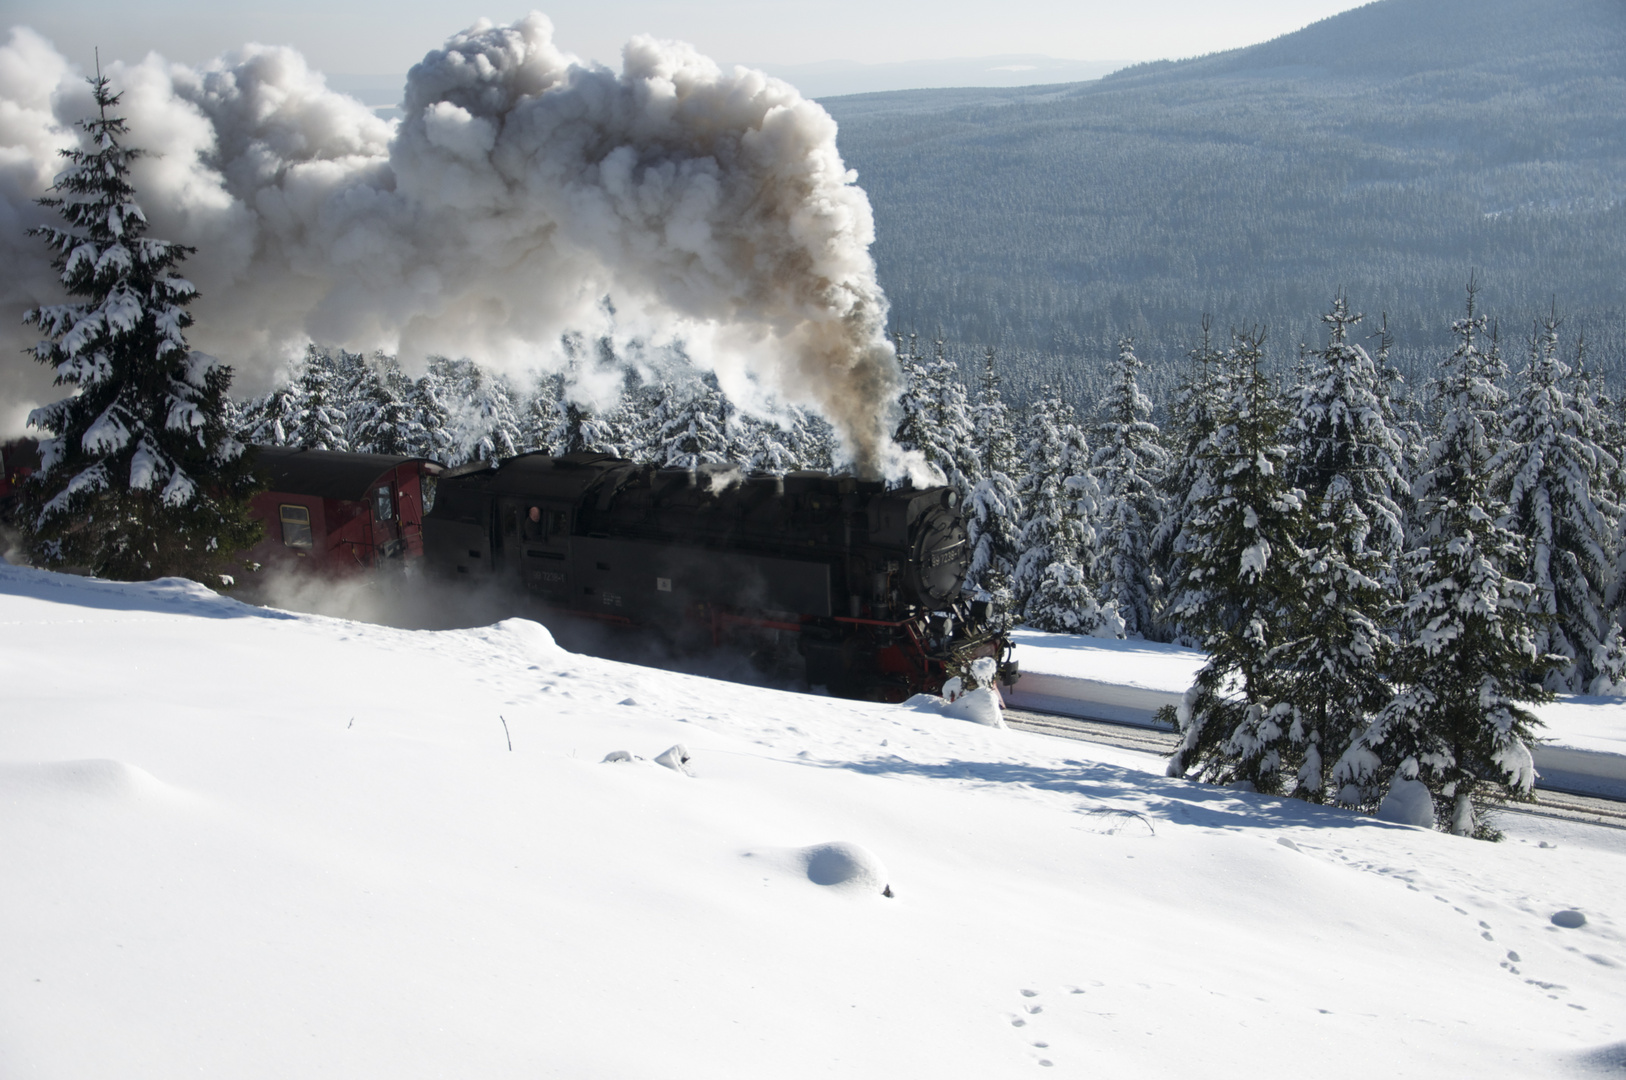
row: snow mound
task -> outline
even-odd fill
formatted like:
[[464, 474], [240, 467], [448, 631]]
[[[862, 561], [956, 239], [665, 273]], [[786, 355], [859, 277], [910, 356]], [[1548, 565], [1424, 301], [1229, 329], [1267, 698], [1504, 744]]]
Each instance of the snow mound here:
[[1376, 815], [1380, 820], [1432, 829], [1436, 823], [1432, 797], [1425, 784], [1415, 779], [1396, 778], [1381, 803]]
[[993, 689], [984, 687], [965, 692], [952, 701], [934, 695], [918, 694], [906, 700], [902, 705], [915, 711], [932, 713], [996, 728], [1006, 728], [998, 696]]
[[13, 797], [63, 797], [86, 800], [131, 801], [179, 798], [183, 794], [137, 766], [111, 759], [85, 759], [68, 761], [0, 763], [0, 792]]
[[508, 618], [493, 625], [492, 629], [510, 638], [517, 651], [529, 658], [538, 659], [553, 659], [566, 654], [566, 650], [557, 645], [550, 632], [538, 622], [520, 618]]
[[676, 744], [660, 754], [653, 760], [658, 764], [684, 775], [693, 775], [686, 765], [692, 760], [692, 756], [682, 744]]

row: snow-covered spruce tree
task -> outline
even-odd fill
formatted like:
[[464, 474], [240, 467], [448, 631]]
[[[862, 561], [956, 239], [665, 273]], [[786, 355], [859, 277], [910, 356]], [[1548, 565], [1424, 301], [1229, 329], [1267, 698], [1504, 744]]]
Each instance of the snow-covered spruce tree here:
[[729, 431], [732, 408], [712, 375], [708, 373], [685, 388], [666, 386], [652, 416], [656, 434], [648, 453], [650, 459], [664, 467], [691, 469], [703, 464], [719, 464], [733, 460], [731, 437]]
[[1159, 490], [1167, 460], [1158, 429], [1150, 420], [1152, 403], [1139, 389], [1136, 372], [1142, 365], [1133, 352], [1133, 340], [1125, 336], [1119, 343], [1115, 383], [1096, 429], [1092, 472], [1099, 494], [1095, 574], [1102, 596], [1116, 603], [1128, 637], [1144, 637], [1152, 630], [1161, 584], [1152, 566], [1151, 543], [1162, 511]]
[[[1367, 339], [1377, 342], [1373, 362], [1378, 377], [1375, 386], [1381, 417], [1399, 446], [1398, 469], [1403, 481], [1390, 492], [1401, 513], [1403, 534], [1412, 518], [1411, 481], [1421, 470], [1427, 447], [1420, 416], [1419, 404], [1409, 392], [1399, 371], [1389, 360], [1394, 341], [1384, 313], [1377, 328]], [[1404, 592], [1407, 586], [1401, 581], [1400, 590]]]
[[558, 418], [558, 408], [564, 387], [562, 375], [552, 374], [534, 374], [531, 390], [519, 410], [520, 451], [553, 453], [553, 431]]
[[1168, 775], [1181, 777], [1195, 770], [1205, 780], [1222, 783], [1243, 782], [1262, 792], [1279, 792], [1298, 769], [1303, 747], [1291, 738], [1292, 719], [1278, 668], [1277, 650], [1301, 616], [1302, 594], [1295, 573], [1305, 555], [1299, 543], [1304, 532], [1303, 494], [1285, 476], [1289, 450], [1283, 439], [1289, 411], [1261, 366], [1263, 335], [1237, 334], [1229, 358], [1232, 391], [1215, 418], [1214, 434], [1200, 445], [1204, 475], [1214, 479], [1195, 502], [1187, 525], [1175, 617], [1201, 634], [1201, 646], [1210, 656], [1176, 712], [1181, 740], [1168, 765]]
[[744, 462], [750, 472], [781, 476], [802, 467], [791, 447], [791, 428], [740, 413], [736, 418], [737, 435], [734, 441], [737, 452], [744, 455]]
[[434, 358], [430, 364], [430, 371], [438, 373], [449, 389], [453, 408], [452, 419], [460, 446], [460, 457], [464, 460], [494, 460], [512, 456], [518, 452], [521, 440], [518, 411], [514, 403], [512, 385], [505, 376], [491, 374], [474, 361], [467, 359]]
[[981, 472], [967, 396], [956, 366], [944, 356], [943, 341], [936, 342], [936, 355], [929, 364], [918, 352], [917, 340], [912, 334], [907, 354], [900, 352], [903, 390], [899, 401], [900, 421], [893, 438], [903, 450], [919, 450], [930, 464], [940, 470], [964, 503]]
[[1290, 794], [1322, 802], [1336, 792], [1330, 786], [1334, 765], [1393, 696], [1385, 674], [1392, 643], [1382, 627], [1398, 593], [1398, 565], [1405, 546], [1404, 519], [1394, 494], [1403, 484], [1400, 442], [1387, 424], [1382, 373], [1365, 351], [1349, 340], [1349, 330], [1360, 321], [1340, 295], [1323, 319], [1329, 329], [1327, 346], [1309, 353], [1312, 362], [1291, 398], [1295, 412], [1285, 435], [1292, 449], [1291, 472], [1308, 509], [1305, 557], [1295, 569], [1303, 595], [1298, 618], [1284, 627], [1284, 640], [1275, 653], [1283, 682], [1282, 699], [1291, 706], [1289, 736], [1300, 747], [1297, 781], [1287, 785]]
[[785, 444], [797, 468], [827, 471], [833, 467], [836, 439], [834, 429], [828, 422], [818, 415], [792, 407], [793, 422], [785, 437]]
[[294, 419], [294, 427], [288, 434], [288, 445], [319, 450], [346, 451], [351, 449], [347, 436], [348, 423], [342, 401], [343, 387], [337, 360], [331, 351], [311, 345], [307, 350], [294, 384], [300, 408]]
[[241, 437], [253, 444], [276, 446], [293, 445], [291, 433], [297, 433], [299, 418], [303, 411], [303, 403], [296, 385], [287, 385], [275, 389], [261, 398], [253, 400], [243, 412], [240, 423]]
[[[1591, 480], [1601, 499], [1621, 508], [1614, 537], [1615, 567], [1605, 594], [1607, 603], [1617, 626], [1626, 627], [1626, 430], [1620, 411], [1626, 403], [1611, 400], [1602, 380], [1596, 376], [1587, 361], [1587, 341], [1582, 333], [1577, 339], [1569, 387], [1571, 404], [1581, 419], [1580, 437], [1604, 451], [1599, 458], [1600, 470]], [[1598, 693], [1619, 693], [1620, 689], [1611, 690], [1600, 685]]]
[[1294, 403], [1294, 414], [1285, 434], [1292, 448], [1292, 481], [1306, 492], [1314, 512], [1329, 498], [1350, 505], [1350, 520], [1365, 523], [1359, 534], [1348, 538], [1351, 551], [1374, 551], [1385, 568], [1397, 562], [1405, 548], [1404, 519], [1396, 494], [1407, 485], [1401, 439], [1390, 427], [1385, 375], [1362, 347], [1349, 340], [1349, 332], [1363, 317], [1350, 312], [1345, 297], [1339, 296], [1323, 319], [1329, 329], [1326, 348], [1309, 353], [1314, 361]]
[[1168, 404], [1169, 421], [1162, 433], [1170, 460], [1162, 485], [1162, 513], [1152, 540], [1153, 565], [1164, 586], [1163, 602], [1154, 619], [1154, 638], [1196, 646], [1202, 635], [1197, 628], [1183, 625], [1177, 613], [1185, 607], [1178, 583], [1184, 580], [1192, 538], [1191, 524], [1199, 514], [1199, 505], [1213, 490], [1217, 479], [1211, 470], [1219, 459], [1210, 446], [1218, 426], [1218, 417], [1230, 393], [1231, 377], [1223, 354], [1213, 346], [1209, 317], [1203, 316], [1200, 344], [1189, 353], [1189, 368]]
[[980, 400], [972, 412], [974, 448], [979, 459], [980, 473], [969, 494], [966, 511], [971, 560], [966, 582], [984, 598], [993, 600], [1002, 618], [1008, 618], [1014, 607], [1013, 577], [1019, 552], [1022, 509], [1020, 494], [1010, 474], [1015, 464], [1015, 441], [1008, 408], [1002, 399], [994, 349], [987, 349]]
[[395, 357], [379, 352], [368, 361], [355, 354], [356, 368], [348, 388], [345, 413], [350, 446], [354, 451], [392, 455], [415, 455], [426, 440], [411, 402], [413, 383], [401, 370]]
[[192, 284], [170, 272], [192, 249], [144, 236], [147, 224], [129, 180], [131, 162], [142, 153], [119, 142], [129, 132], [123, 120], [108, 113], [121, 100], [100, 73], [90, 80], [99, 114], [80, 123], [86, 147], [63, 152], [69, 163], [42, 204], [56, 210], [68, 226], [31, 229], [53, 251], [53, 262], [74, 301], [32, 309], [24, 318], [47, 336], [33, 349], [36, 359], [53, 369], [56, 384], [75, 388], [73, 395], [31, 412], [28, 423], [49, 433], [40, 444], [41, 467], [24, 491], [25, 544], [38, 565], [84, 567], [101, 576], [129, 580], [176, 574], [218, 585], [230, 555], [253, 544], [260, 527], [248, 519], [248, 497], [255, 485], [250, 458], [229, 428], [226, 399], [232, 372], [212, 357], [189, 351], [183, 332], [193, 321], [185, 306], [197, 296]]
[[431, 364], [423, 376], [414, 382], [408, 401], [411, 413], [410, 429], [421, 439], [407, 452], [451, 465], [462, 464], [468, 459], [454, 428], [452, 388], [435, 365]]
[[1027, 443], [1020, 468], [1023, 515], [1019, 541], [1020, 551], [1013, 577], [1016, 610], [1024, 623], [1044, 631], [1116, 637], [1122, 634], [1122, 620], [1113, 604], [1101, 604], [1093, 585], [1091, 561], [1095, 536], [1089, 520], [1095, 501], [1094, 484], [1088, 473], [1089, 450], [1084, 436], [1074, 419], [1073, 410], [1046, 386], [1034, 406], [1027, 429]]
[[1540, 722], [1524, 705], [1549, 699], [1541, 684], [1551, 662], [1537, 651], [1538, 617], [1528, 609], [1534, 589], [1510, 576], [1509, 568], [1526, 564], [1529, 542], [1505, 526], [1507, 507], [1497, 496], [1492, 464], [1506, 396], [1498, 384], [1502, 364], [1494, 345], [1488, 354], [1478, 347], [1487, 321], [1475, 313], [1473, 285], [1469, 287], [1467, 317], [1452, 324], [1459, 341], [1434, 389], [1441, 428], [1430, 444], [1425, 468], [1413, 484], [1419, 543], [1404, 557], [1415, 591], [1398, 606], [1399, 642], [1391, 669], [1397, 694], [1335, 765], [1340, 803], [1375, 807], [1393, 782], [1421, 780], [1434, 798], [1436, 819], [1457, 834], [1493, 836], [1480, 811], [1491, 791], [1527, 798], [1535, 776], [1528, 744]]
[[550, 439], [553, 453], [560, 455], [571, 453], [590, 452], [629, 457], [634, 456], [628, 445], [629, 428], [622, 415], [625, 407], [618, 405], [605, 413], [595, 412], [590, 406], [568, 398], [561, 398], [554, 404], [554, 419]]
[[1597, 444], [1566, 388], [1571, 371], [1559, 358], [1558, 319], [1554, 311], [1531, 337], [1529, 360], [1505, 417], [1505, 439], [1488, 466], [1498, 478], [1497, 493], [1508, 506], [1507, 526], [1531, 542], [1524, 561], [1509, 567], [1509, 574], [1533, 586], [1532, 609], [1543, 618], [1533, 629], [1536, 651], [1566, 657], [1564, 666], [1547, 673], [1546, 689], [1570, 693], [1612, 690], [1623, 680], [1620, 634], [1605, 596], [1613, 583], [1616, 555], [1614, 548], [1621, 510], [1597, 484], [1597, 479], [1618, 467], [1613, 455]]

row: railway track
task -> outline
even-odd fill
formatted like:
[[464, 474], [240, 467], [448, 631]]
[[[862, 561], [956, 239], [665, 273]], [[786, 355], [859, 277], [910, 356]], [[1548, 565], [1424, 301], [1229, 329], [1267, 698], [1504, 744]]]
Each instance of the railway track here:
[[[1178, 742], [1177, 734], [1167, 729], [1146, 727], [1118, 722], [1080, 718], [1006, 707], [1004, 717], [1010, 727], [1052, 736], [1096, 743], [1167, 757]], [[1626, 802], [1571, 792], [1537, 788], [1534, 803], [1497, 802], [1497, 811], [1570, 821], [1626, 830]]]

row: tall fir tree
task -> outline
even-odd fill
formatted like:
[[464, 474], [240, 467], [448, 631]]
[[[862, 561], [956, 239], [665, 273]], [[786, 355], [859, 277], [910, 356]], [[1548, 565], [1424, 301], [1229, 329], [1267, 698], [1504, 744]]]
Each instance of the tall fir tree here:
[[48, 245], [62, 282], [75, 301], [32, 309], [24, 318], [47, 336], [34, 348], [35, 359], [53, 369], [56, 384], [75, 388], [71, 396], [32, 411], [28, 422], [50, 434], [40, 444], [41, 467], [26, 488], [23, 520], [30, 557], [43, 566], [81, 566], [107, 578], [134, 579], [179, 574], [218, 585], [230, 555], [253, 544], [260, 527], [248, 519], [248, 498], [255, 486], [250, 457], [234, 434], [226, 397], [232, 371], [212, 357], [190, 351], [183, 333], [193, 320], [186, 307], [197, 295], [194, 285], [171, 272], [194, 249], [146, 237], [147, 223], [129, 179], [132, 162], [143, 153], [120, 143], [129, 130], [121, 117], [108, 114], [121, 100], [100, 72], [90, 81], [98, 116], [80, 122], [85, 147], [63, 152], [69, 163], [42, 204], [57, 211], [68, 227], [45, 226], [30, 231]]
[[463, 464], [468, 458], [454, 427], [453, 414], [455, 405], [454, 388], [433, 362], [422, 376], [414, 382], [408, 402], [411, 412], [411, 429], [421, 440], [409, 453], [451, 465]]
[[289, 445], [318, 450], [347, 451], [351, 449], [347, 436], [348, 420], [343, 404], [344, 381], [339, 370], [338, 360], [332, 351], [311, 345], [307, 349], [295, 385], [300, 408], [294, 419], [294, 429], [288, 433]]
[[302, 398], [297, 384], [289, 384], [275, 389], [264, 396], [251, 402], [240, 417], [239, 428], [250, 443], [276, 446], [295, 445], [292, 438], [298, 431], [298, 420], [303, 411]]
[[367, 361], [355, 354], [356, 368], [348, 388], [346, 412], [348, 439], [354, 451], [393, 455], [415, 455], [425, 439], [410, 401], [413, 391], [413, 383], [401, 370], [395, 358], [380, 352]]
[[1143, 366], [1134, 353], [1132, 338], [1124, 337], [1119, 344], [1115, 382], [1096, 429], [1092, 471], [1098, 491], [1096, 577], [1102, 596], [1116, 602], [1128, 637], [1143, 637], [1152, 632], [1162, 584], [1152, 564], [1151, 547], [1163, 507], [1159, 491], [1167, 459], [1157, 426], [1151, 422], [1152, 402], [1140, 391], [1136, 372]]
[[665, 467], [692, 469], [700, 465], [725, 463], [734, 459], [730, 432], [732, 408], [712, 375], [708, 373], [690, 385], [682, 387], [666, 386], [652, 415], [652, 425], [656, 433], [647, 452], [651, 460]]
[[494, 375], [470, 359], [434, 358], [429, 369], [438, 373], [451, 389], [451, 399], [460, 406], [451, 415], [460, 449], [459, 456], [464, 461], [481, 460], [492, 461], [518, 454], [521, 439], [519, 414], [513, 399], [513, 388], [506, 376]]
[[1177, 711], [1181, 740], [1168, 765], [1169, 776], [1183, 776], [1194, 771], [1210, 782], [1246, 782], [1258, 791], [1279, 792], [1299, 768], [1303, 745], [1292, 740], [1292, 710], [1280, 678], [1278, 651], [1297, 619], [1302, 598], [1296, 574], [1303, 559], [1304, 499], [1285, 474], [1289, 450], [1283, 438], [1289, 412], [1261, 365], [1263, 336], [1237, 333], [1229, 358], [1231, 394], [1218, 412], [1212, 437], [1200, 443], [1204, 475], [1213, 479], [1195, 503], [1188, 523], [1175, 617], [1201, 633], [1201, 644], [1209, 657]]
[[1617, 557], [1614, 548], [1621, 510], [1600, 487], [1599, 479], [1619, 466], [1597, 441], [1566, 387], [1572, 371], [1559, 358], [1558, 318], [1555, 311], [1533, 333], [1528, 360], [1504, 422], [1506, 438], [1488, 466], [1498, 478], [1498, 495], [1508, 504], [1508, 526], [1531, 542], [1525, 560], [1509, 568], [1510, 573], [1533, 587], [1532, 607], [1541, 618], [1534, 631], [1537, 651], [1565, 656], [1567, 664], [1547, 674], [1548, 690], [1576, 693], [1616, 687], [1624, 676], [1620, 634], [1607, 601]]
[[553, 436], [564, 383], [560, 373], [534, 375], [531, 391], [519, 411], [520, 448], [522, 452], [534, 452], [553, 453]]
[[1085, 436], [1076, 423], [1072, 408], [1046, 387], [1033, 407], [1021, 466], [1023, 515], [1019, 537], [1020, 552], [1013, 576], [1014, 606], [1024, 623], [1044, 631], [1121, 637], [1123, 624], [1114, 604], [1102, 604], [1093, 584], [1092, 559], [1095, 536], [1091, 523], [1096, 491], [1089, 473], [1089, 450]]
[[1013, 577], [1019, 553], [1022, 510], [1020, 494], [1010, 475], [1016, 464], [1009, 410], [1002, 398], [995, 351], [990, 347], [985, 354], [985, 367], [979, 400], [972, 412], [973, 446], [979, 458], [980, 475], [970, 489], [966, 504], [968, 541], [972, 552], [966, 582], [994, 603], [1002, 616], [1008, 617], [1014, 606]]
[[1194, 646], [1201, 641], [1201, 629], [1182, 622], [1179, 612], [1188, 608], [1179, 585], [1186, 575], [1194, 542], [1194, 523], [1201, 513], [1200, 506], [1211, 494], [1219, 480], [1212, 470], [1219, 459], [1211, 445], [1219, 426], [1218, 418], [1231, 392], [1231, 376], [1222, 353], [1213, 345], [1209, 316], [1203, 316], [1200, 343], [1190, 352], [1188, 367], [1168, 406], [1169, 421], [1163, 432], [1172, 462], [1164, 474], [1162, 513], [1152, 540], [1151, 552], [1158, 575], [1165, 584], [1162, 604], [1155, 617], [1155, 637]]
[[1304, 491], [1308, 513], [1305, 555], [1296, 569], [1303, 600], [1277, 651], [1285, 701], [1291, 706], [1289, 737], [1299, 747], [1297, 780], [1283, 784], [1290, 794], [1320, 802], [1332, 797], [1332, 768], [1392, 696], [1386, 673], [1392, 646], [1383, 624], [1399, 588], [1397, 568], [1406, 541], [1403, 515], [1394, 493], [1404, 485], [1401, 444], [1388, 425], [1380, 367], [1348, 335], [1361, 319], [1340, 295], [1323, 319], [1329, 331], [1326, 347], [1308, 353], [1313, 360], [1292, 397], [1293, 416], [1285, 435], [1291, 447], [1292, 479]]
[[928, 362], [920, 355], [916, 338], [911, 334], [908, 353], [899, 352], [904, 386], [900, 399], [900, 421], [893, 437], [902, 449], [919, 451], [928, 463], [942, 472], [948, 485], [955, 488], [962, 503], [969, 497], [972, 488], [980, 477], [981, 465], [976, 446], [969, 402], [956, 365], [944, 355], [944, 342], [936, 341], [934, 358]]
[[[1348, 518], [1359, 530], [1346, 538], [1351, 551], [1373, 551], [1384, 566], [1397, 562], [1405, 547], [1404, 515], [1396, 494], [1407, 485], [1401, 438], [1391, 429], [1385, 374], [1361, 346], [1350, 340], [1349, 334], [1363, 316], [1351, 313], [1344, 297], [1339, 295], [1322, 319], [1329, 331], [1326, 347], [1308, 354], [1315, 359], [1293, 403], [1295, 412], [1286, 434], [1292, 448], [1292, 480], [1305, 491], [1319, 517]], [[1320, 509], [1328, 500], [1347, 505], [1347, 510]]]
[[1405, 556], [1414, 591], [1398, 606], [1399, 643], [1392, 668], [1397, 694], [1336, 764], [1340, 803], [1375, 806], [1395, 780], [1421, 780], [1434, 798], [1436, 819], [1458, 835], [1492, 835], [1483, 817], [1484, 800], [1493, 793], [1527, 798], [1535, 780], [1529, 745], [1540, 722], [1526, 706], [1551, 697], [1541, 684], [1553, 662], [1538, 651], [1538, 617], [1529, 609], [1534, 590], [1508, 573], [1528, 559], [1528, 542], [1506, 526], [1507, 506], [1498, 496], [1492, 458], [1501, 440], [1505, 392], [1501, 389], [1502, 363], [1493, 337], [1489, 352], [1480, 349], [1487, 321], [1475, 311], [1475, 288], [1470, 282], [1466, 317], [1452, 324], [1458, 343], [1434, 389], [1440, 426], [1413, 490], [1417, 517], [1417, 544]]

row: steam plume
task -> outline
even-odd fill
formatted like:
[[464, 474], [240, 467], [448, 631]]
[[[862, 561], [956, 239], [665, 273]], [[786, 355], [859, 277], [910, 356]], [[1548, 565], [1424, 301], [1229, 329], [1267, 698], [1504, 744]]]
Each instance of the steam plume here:
[[[184, 269], [202, 291], [192, 343], [233, 363], [248, 387], [260, 385], [309, 339], [355, 349], [469, 356], [513, 370], [557, 364], [561, 332], [634, 334], [653, 345], [680, 343], [689, 357], [715, 370], [726, 393], [745, 404], [775, 398], [815, 408], [836, 426], [856, 467], [870, 473], [901, 467], [887, 434], [897, 368], [884, 334], [886, 307], [868, 251], [874, 227], [867, 198], [838, 156], [833, 119], [786, 84], [745, 68], [726, 72], [684, 44], [635, 37], [624, 49], [621, 73], [582, 63], [555, 48], [548, 19], [535, 13], [509, 27], [481, 23], [449, 40], [410, 71], [398, 128], [333, 90], [293, 50], [254, 45], [197, 69], [156, 57], [108, 68], [137, 145], [153, 151], [133, 176], [155, 235], [199, 248]], [[40, 36], [17, 28], [0, 50], [0, 254], [14, 270], [0, 285], [2, 347], [29, 343], [15, 327], [22, 307], [61, 296], [41, 252], [22, 232], [41, 217], [32, 200], [43, 193], [90, 100], [77, 72]], [[7, 348], [0, 372], [32, 364]]]

